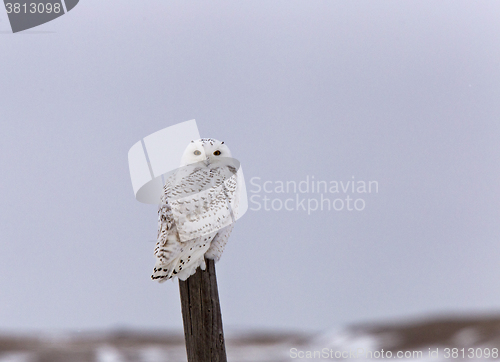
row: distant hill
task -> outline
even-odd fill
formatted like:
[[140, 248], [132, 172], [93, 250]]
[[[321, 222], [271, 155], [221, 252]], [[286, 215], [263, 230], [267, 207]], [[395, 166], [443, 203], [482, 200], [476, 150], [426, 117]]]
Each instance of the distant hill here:
[[[226, 333], [228, 360], [232, 362], [268, 362], [354, 359], [359, 360], [404, 359], [437, 361], [475, 361], [484, 360], [491, 361], [499, 359], [498, 350], [500, 343], [500, 316], [448, 316], [390, 323], [369, 323], [334, 329], [317, 335], [294, 333], [266, 332], [250, 332]], [[129, 362], [178, 362], [186, 362], [183, 334], [153, 331], [146, 332], [121, 330], [123, 331], [77, 333], [65, 335], [36, 335], [24, 336], [0, 335], [0, 362]]]

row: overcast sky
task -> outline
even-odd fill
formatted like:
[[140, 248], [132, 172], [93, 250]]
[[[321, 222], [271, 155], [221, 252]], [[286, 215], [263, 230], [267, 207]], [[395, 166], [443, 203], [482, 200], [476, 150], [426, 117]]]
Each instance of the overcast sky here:
[[[243, 167], [250, 198], [274, 200], [274, 208], [290, 197], [289, 210], [257, 210], [256, 202], [236, 225], [217, 269], [223, 318], [225, 327], [309, 330], [321, 330], [348, 323], [413, 317], [446, 312], [488, 312], [500, 310], [500, 141], [500, 3], [496, 1], [188, 1], [108, 2], [84, 0], [65, 16], [20, 34], [10, 34], [6, 11], [0, 10], [0, 127], [1, 141], [0, 272], [0, 331], [79, 330], [110, 328], [182, 328], [178, 284], [151, 282], [157, 223], [156, 207], [135, 201], [127, 163], [128, 149], [147, 134], [195, 118], [202, 136], [224, 140]], [[273, 189], [281, 181], [301, 182], [307, 178], [328, 181], [377, 181], [379, 192], [363, 193], [266, 193], [250, 182]], [[363, 199], [364, 210], [302, 210], [299, 200], [344, 199]]]

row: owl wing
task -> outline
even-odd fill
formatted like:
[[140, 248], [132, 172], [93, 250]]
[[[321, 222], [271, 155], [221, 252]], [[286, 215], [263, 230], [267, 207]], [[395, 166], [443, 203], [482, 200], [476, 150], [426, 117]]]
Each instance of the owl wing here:
[[224, 182], [227, 178], [229, 170], [218, 167], [214, 169], [194, 167], [181, 169], [166, 180], [158, 214], [158, 236], [155, 250], [156, 262], [152, 278], [161, 282], [176, 276], [183, 280], [194, 274], [198, 266], [205, 268], [204, 257], [215, 238], [216, 242], [208, 256], [218, 261], [232, 229], [232, 220], [231, 211], [227, 198], [227, 188]]
[[204, 255], [210, 246], [210, 243], [216, 233], [214, 233], [185, 242], [181, 241], [178, 234], [177, 225], [173, 216], [172, 210], [168, 197], [171, 193], [171, 182], [167, 182], [164, 188], [164, 192], [158, 212], [158, 237], [154, 253], [156, 261], [152, 276], [152, 280], [157, 280], [163, 282], [177, 276], [182, 280], [187, 279], [190, 275], [194, 274], [198, 266], [204, 267]]
[[179, 256], [181, 249], [181, 243], [177, 233], [177, 229], [170, 204], [168, 202], [168, 196], [170, 193], [170, 183], [166, 183], [159, 207], [158, 212], [158, 230], [156, 248], [155, 246], [154, 254], [156, 258], [156, 262], [152, 279], [163, 281], [171, 278], [172, 272], [172, 268], [167, 267]]
[[170, 201], [173, 217], [177, 226], [177, 230], [181, 241], [188, 241], [217, 231], [229, 225], [233, 222], [233, 218], [228, 198], [227, 187], [225, 181], [229, 179], [233, 174], [231, 170], [227, 167], [215, 167], [213, 168], [196, 168], [186, 177], [182, 178], [174, 188], [174, 196]]
[[215, 260], [215, 263], [219, 261], [227, 243], [229, 237], [234, 227], [234, 223], [231, 224], [219, 230], [215, 236], [211, 241], [210, 246], [205, 255], [207, 258]]

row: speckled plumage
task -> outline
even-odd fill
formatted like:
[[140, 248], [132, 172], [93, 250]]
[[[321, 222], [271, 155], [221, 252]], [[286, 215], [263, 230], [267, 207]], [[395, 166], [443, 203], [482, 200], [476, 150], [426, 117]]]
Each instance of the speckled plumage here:
[[238, 166], [232, 158], [229, 150], [224, 143], [213, 139], [200, 139], [189, 144], [185, 151], [181, 161], [181, 167], [166, 180], [158, 212], [158, 236], [155, 251], [156, 261], [152, 279], [162, 282], [176, 276], [183, 281], [195, 272], [198, 266], [205, 270], [204, 256], [217, 262], [220, 258], [232, 230], [239, 203], [237, 170]]

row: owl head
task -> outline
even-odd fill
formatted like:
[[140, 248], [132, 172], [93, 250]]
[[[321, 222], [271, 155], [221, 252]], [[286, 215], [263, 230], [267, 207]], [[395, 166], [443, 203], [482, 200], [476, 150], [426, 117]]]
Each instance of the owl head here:
[[207, 166], [210, 164], [217, 164], [221, 160], [233, 157], [229, 149], [223, 142], [210, 138], [203, 138], [198, 140], [194, 140], [189, 143], [182, 157], [180, 167], [199, 162], [204, 162]]

